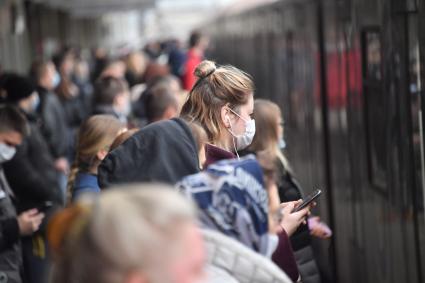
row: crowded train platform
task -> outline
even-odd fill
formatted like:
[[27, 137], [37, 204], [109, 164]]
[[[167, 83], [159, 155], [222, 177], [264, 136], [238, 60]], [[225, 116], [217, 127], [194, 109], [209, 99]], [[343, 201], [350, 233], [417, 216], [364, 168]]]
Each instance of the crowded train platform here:
[[422, 86], [425, 82], [425, 1], [413, 0], [0, 0], [0, 283], [328, 283], [425, 282], [425, 179], [424, 102]]

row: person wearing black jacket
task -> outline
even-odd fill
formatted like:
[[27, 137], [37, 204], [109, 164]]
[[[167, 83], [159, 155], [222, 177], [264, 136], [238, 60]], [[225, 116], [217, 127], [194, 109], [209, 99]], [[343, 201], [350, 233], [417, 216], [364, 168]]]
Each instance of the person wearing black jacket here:
[[18, 216], [13, 203], [14, 198], [14, 194], [10, 188], [3, 171], [3, 164], [13, 158], [16, 151], [16, 147], [22, 142], [23, 137], [28, 134], [28, 130], [27, 123], [23, 115], [16, 109], [12, 107], [2, 105], [0, 108], [0, 213], [0, 282], [18, 283], [22, 282], [21, 274], [22, 270], [22, 258], [20, 242], [20, 237], [26, 235], [30, 235], [37, 230], [45, 215], [33, 209], [22, 213]]
[[35, 62], [32, 67], [31, 73], [36, 84], [40, 100], [39, 104], [36, 108], [36, 113], [41, 122], [41, 133], [47, 143], [50, 152], [54, 159], [54, 166], [58, 173], [58, 181], [62, 190], [63, 198], [65, 200], [66, 176], [69, 171], [69, 163], [68, 159], [72, 154], [70, 150], [74, 144], [72, 131], [67, 122], [66, 113], [58, 97], [53, 91], [60, 79], [53, 63], [49, 61], [42, 61], [40, 62]]
[[18, 199], [18, 211], [39, 206], [45, 201], [52, 201], [61, 205], [61, 194], [58, 187], [57, 178], [54, 161], [45, 140], [40, 131], [38, 121], [35, 110], [38, 104], [38, 95], [34, 86], [27, 78], [17, 75], [11, 75], [4, 84], [4, 88], [7, 94], [6, 102], [17, 106], [26, 117], [29, 123], [30, 133], [23, 141], [17, 151], [15, 156], [11, 161], [4, 165], [4, 169], [9, 182]]
[[183, 119], [175, 118], [170, 120], [160, 121], [149, 125], [142, 129], [110, 153], [103, 161], [98, 169], [98, 181], [101, 188], [109, 187], [114, 184], [118, 184], [140, 182], [161, 182], [174, 184], [185, 176], [196, 173], [200, 171], [199, 164], [197, 142], [196, 142], [189, 126]]
[[[30, 129], [30, 133], [27, 137], [23, 139], [22, 143], [17, 149], [15, 156], [3, 166], [6, 177], [15, 196], [17, 201], [17, 209], [18, 213], [33, 208], [41, 207], [47, 202], [56, 207], [61, 206], [63, 202], [61, 192], [57, 180], [57, 172], [54, 165], [54, 160], [51, 155], [44, 139], [40, 132], [35, 113], [38, 102], [38, 95], [32, 83], [27, 78], [17, 75], [10, 75], [4, 83], [3, 88], [5, 92], [6, 102], [18, 107], [26, 117], [29, 122]], [[45, 282], [48, 270], [47, 249], [45, 242], [44, 227], [53, 209], [47, 212], [46, 221], [43, 222], [40, 232], [35, 234], [31, 237], [27, 237], [22, 240], [25, 275], [27, 282]]]

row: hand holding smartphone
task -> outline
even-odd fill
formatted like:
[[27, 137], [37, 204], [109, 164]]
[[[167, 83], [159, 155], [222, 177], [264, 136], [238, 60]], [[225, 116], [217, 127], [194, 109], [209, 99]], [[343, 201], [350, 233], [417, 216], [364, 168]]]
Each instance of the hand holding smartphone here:
[[299, 206], [295, 207], [293, 211], [291, 212], [297, 212], [303, 209], [309, 205], [321, 195], [322, 191], [319, 189], [318, 189], [314, 191], [309, 195], [307, 196]]

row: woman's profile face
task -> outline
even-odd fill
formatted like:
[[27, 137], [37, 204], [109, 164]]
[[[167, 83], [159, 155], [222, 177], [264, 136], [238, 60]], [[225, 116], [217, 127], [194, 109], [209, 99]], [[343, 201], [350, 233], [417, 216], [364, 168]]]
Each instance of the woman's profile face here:
[[227, 117], [229, 117], [231, 129], [236, 135], [243, 135], [245, 132], [246, 126], [246, 122], [247, 122], [252, 119], [251, 117], [253, 113], [254, 109], [254, 101], [253, 96], [254, 95], [250, 94], [247, 103], [244, 104], [238, 107], [236, 110], [232, 109], [232, 110], [236, 111], [238, 115], [237, 115], [230, 110], [228, 109], [227, 113]]
[[284, 122], [281, 116], [282, 115], [279, 115], [276, 120], [276, 124], [278, 136], [279, 139], [283, 138], [284, 132]]

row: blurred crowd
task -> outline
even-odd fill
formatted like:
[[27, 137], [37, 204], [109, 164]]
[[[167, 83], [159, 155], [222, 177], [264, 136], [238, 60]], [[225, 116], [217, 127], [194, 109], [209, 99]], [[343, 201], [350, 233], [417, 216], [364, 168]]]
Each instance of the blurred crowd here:
[[311, 215], [314, 203], [296, 212], [304, 193], [285, 155], [284, 124], [280, 107], [272, 101], [254, 98], [255, 88], [253, 80], [249, 75], [233, 66], [218, 66], [204, 57], [209, 43], [207, 37], [196, 31], [191, 34], [186, 47], [177, 40], [149, 43], [143, 49], [112, 57], [104, 48], [94, 48], [90, 56], [77, 48], [64, 48], [51, 58], [34, 61], [27, 75], [4, 71], [0, 75], [0, 240], [0, 282], [114, 283], [277, 282], [328, 282], [315, 258], [313, 239], [327, 240], [333, 233], [319, 217]]

